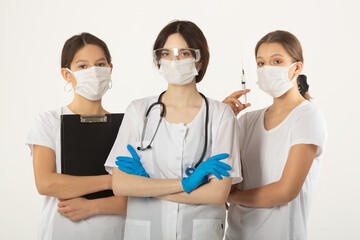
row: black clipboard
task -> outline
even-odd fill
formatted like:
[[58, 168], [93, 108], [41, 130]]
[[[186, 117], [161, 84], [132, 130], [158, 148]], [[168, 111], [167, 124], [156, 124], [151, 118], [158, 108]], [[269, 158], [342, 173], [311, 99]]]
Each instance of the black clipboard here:
[[[124, 114], [116, 113], [118, 114], [90, 115], [61, 115], [61, 173], [78, 176], [91, 176], [108, 174], [105, 169], [104, 164], [111, 150], [117, 136]], [[82, 196], [88, 199], [92, 199], [108, 197], [114, 195], [112, 190], [105, 190]]]

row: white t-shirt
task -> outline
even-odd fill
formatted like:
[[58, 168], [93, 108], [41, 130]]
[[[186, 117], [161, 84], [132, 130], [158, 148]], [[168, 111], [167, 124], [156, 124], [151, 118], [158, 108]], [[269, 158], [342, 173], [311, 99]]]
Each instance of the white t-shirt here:
[[283, 205], [269, 208], [250, 208], [237, 205], [232, 205], [229, 210], [228, 221], [229, 226], [226, 235], [227, 240], [241, 239], [246, 240], [307, 240], [306, 222], [308, 215], [313, 194], [319, 178], [321, 158], [327, 136], [326, 124], [323, 116], [320, 110], [308, 101], [304, 101], [298, 106], [276, 127], [268, 131], [264, 127], [264, 114], [267, 109], [260, 110], [246, 113], [239, 118], [241, 155], [243, 170], [244, 181], [239, 185], [239, 190], [246, 190], [260, 187], [277, 181], [281, 178], [286, 161], [291, 147], [297, 144], [313, 144], [319, 146], [311, 168], [299, 194], [295, 199], [288, 203]]
[[[200, 205], [184, 204], [162, 200], [155, 198], [128, 197], [127, 217], [125, 225], [125, 234], [124, 239], [138, 240], [153, 239], [151, 240], [194, 239], [220, 240], [223, 238], [226, 212], [224, 205]], [[192, 122], [186, 125], [182, 123], [169, 123], [164, 117], [161, 123], [150, 149], [143, 151], [137, 151], [144, 168], [151, 178], [162, 179], [180, 179], [186, 176], [186, 169], [196, 163], [199, 159], [203, 150], [205, 139], [205, 120], [206, 106], [204, 100], [201, 109]], [[242, 179], [240, 161], [240, 156], [236, 119], [230, 107], [214, 100], [209, 99], [208, 145], [204, 160], [205, 161], [211, 156], [222, 153], [229, 153], [230, 157], [222, 161], [232, 166], [229, 176], [233, 177], [233, 183], [239, 183]], [[116, 156], [131, 156], [126, 148], [129, 143], [136, 149], [140, 144], [141, 135], [144, 125], [145, 112], [152, 103], [156, 102], [158, 97], [151, 97], [134, 101], [128, 106], [116, 140], [105, 165], [107, 170], [112, 174], [112, 168], [115, 167]], [[160, 117], [160, 108], [157, 104], [150, 113], [142, 146], [147, 146], [154, 133]]]
[[[74, 222], [63, 216], [57, 212], [57, 205], [59, 201], [56, 197], [44, 196], [44, 204], [39, 223], [38, 230], [38, 239], [45, 240], [49, 240], [64, 239], [69, 240], [74, 239], [92, 239], [96, 240], [100, 239], [117, 240], [122, 239], [125, 220], [125, 215], [96, 215], [84, 220]], [[26, 144], [30, 146], [32, 156], [33, 145], [39, 145], [47, 147], [53, 150], [56, 155], [56, 172], [61, 174], [61, 167], [60, 120], [60, 116], [63, 114], [73, 114], [68, 107], [64, 106], [56, 110], [41, 113], [37, 116], [32, 128], [31, 129], [26, 140]]]

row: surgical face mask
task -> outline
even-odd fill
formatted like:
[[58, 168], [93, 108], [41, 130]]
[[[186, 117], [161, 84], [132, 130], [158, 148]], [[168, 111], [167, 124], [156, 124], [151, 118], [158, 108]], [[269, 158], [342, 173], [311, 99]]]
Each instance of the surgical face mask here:
[[194, 77], [198, 75], [198, 72], [195, 66], [195, 61], [192, 57], [188, 59], [180, 60], [174, 60], [174, 61], [163, 59], [160, 60], [160, 66], [159, 73], [166, 79], [169, 84], [180, 85], [184, 85], [190, 83], [194, 78]]
[[75, 71], [77, 72], [72, 72], [71, 70], [67, 69], [69, 72], [73, 73], [77, 83], [75, 92], [80, 95], [92, 101], [95, 101], [101, 99], [108, 89], [111, 88], [109, 85], [111, 81], [111, 67], [100, 67], [94, 66], [84, 70]]
[[258, 82], [257, 83], [261, 89], [272, 97], [277, 98], [281, 96], [289, 90], [294, 86], [293, 84], [296, 79], [296, 77], [293, 78], [295, 79], [289, 80], [288, 75], [289, 69], [296, 64], [296, 62], [287, 67], [271, 66], [265, 65], [262, 67], [257, 69], [258, 78]]

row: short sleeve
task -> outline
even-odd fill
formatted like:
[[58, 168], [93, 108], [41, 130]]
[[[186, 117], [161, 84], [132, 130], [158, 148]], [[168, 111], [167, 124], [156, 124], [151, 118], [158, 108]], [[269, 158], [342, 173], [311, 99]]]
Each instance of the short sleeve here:
[[[233, 168], [229, 172], [231, 177], [233, 178], [233, 184], [239, 183], [243, 180], [241, 172], [240, 156], [239, 139], [239, 130], [237, 120], [233, 112], [230, 107], [226, 106], [225, 111], [224, 109], [223, 115], [220, 121], [219, 127], [216, 134], [215, 139], [213, 139], [212, 148], [212, 156], [222, 153], [228, 153], [230, 157], [221, 161], [231, 166]], [[213, 175], [208, 178], [214, 177]]]
[[[245, 136], [246, 130], [246, 121], [245, 119], [248, 113], [246, 113], [242, 115], [237, 119], [236, 124], [238, 135], [237, 133], [238, 139], [238, 143], [240, 154], [240, 166], [241, 164], [241, 158], [242, 160], [241, 153], [243, 144], [242, 143]], [[242, 190], [244, 182], [245, 181], [241, 181], [238, 187], [238, 189]], [[235, 182], [234, 184], [236, 184]]]
[[246, 113], [242, 115], [237, 119], [236, 125], [238, 134], [238, 138], [240, 150], [241, 153], [242, 140], [243, 141], [245, 135], [246, 125], [245, 116], [246, 118], [247, 113]]
[[42, 113], [38, 114], [32, 126], [26, 139], [25, 144], [29, 146], [31, 151], [30, 153], [32, 156], [33, 152], [33, 146], [35, 145], [39, 145], [47, 147], [55, 151], [56, 150], [55, 135], [55, 126], [54, 126], [52, 121], [51, 120], [51, 115], [45, 112], [46, 113]]
[[137, 134], [136, 136], [135, 120], [134, 122], [135, 116], [135, 109], [134, 107], [131, 103], [127, 108], [117, 136], [113, 146], [111, 150], [105, 163], [105, 167], [106, 171], [110, 174], [112, 174], [112, 171], [113, 167], [118, 167], [115, 163], [116, 159], [116, 157], [121, 156], [131, 156], [128, 150], [127, 149], [127, 145], [130, 144], [135, 143]]
[[301, 112], [299, 116], [296, 120], [292, 130], [290, 143], [290, 147], [299, 144], [312, 144], [318, 146], [316, 155], [316, 159], [318, 157], [323, 153], [328, 133], [327, 132], [326, 123], [322, 113], [319, 109], [313, 107], [305, 111]]

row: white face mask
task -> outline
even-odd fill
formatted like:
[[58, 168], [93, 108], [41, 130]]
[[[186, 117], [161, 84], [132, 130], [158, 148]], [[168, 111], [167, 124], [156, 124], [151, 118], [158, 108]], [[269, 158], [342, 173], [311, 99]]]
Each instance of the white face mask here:
[[293, 82], [297, 79], [296, 75], [291, 81], [288, 77], [289, 69], [296, 64], [296, 62], [287, 67], [271, 66], [265, 65], [262, 67], [257, 69], [258, 79], [257, 83], [262, 90], [274, 98], [277, 98], [281, 96], [289, 90], [294, 86]]
[[163, 59], [160, 60], [160, 66], [159, 73], [166, 79], [169, 84], [180, 85], [184, 85], [190, 83], [194, 78], [194, 77], [198, 75], [198, 72], [195, 66], [195, 62], [193, 58], [188, 58], [190, 59], [178, 60], [174, 60], [174, 61]]
[[111, 81], [111, 67], [100, 67], [94, 66], [87, 69], [74, 72], [68, 69], [69, 72], [73, 73], [77, 83], [75, 92], [80, 95], [92, 101], [100, 100], [109, 88], [109, 84]]

